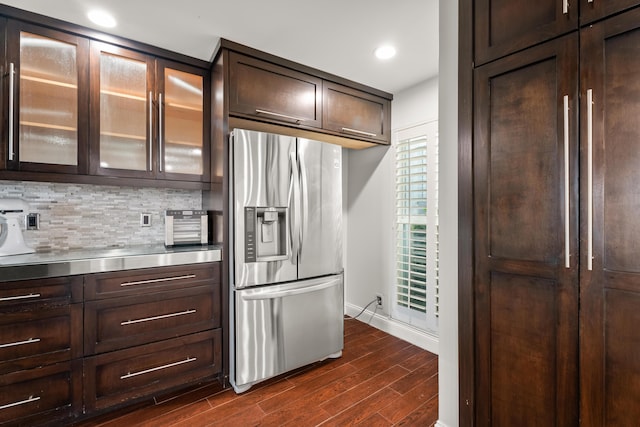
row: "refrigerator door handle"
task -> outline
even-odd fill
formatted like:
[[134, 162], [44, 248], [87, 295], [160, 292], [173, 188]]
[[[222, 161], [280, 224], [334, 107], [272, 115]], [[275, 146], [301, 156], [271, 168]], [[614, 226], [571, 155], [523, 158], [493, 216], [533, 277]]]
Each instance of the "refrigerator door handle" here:
[[295, 152], [290, 152], [290, 165], [291, 177], [289, 193], [289, 210], [291, 218], [289, 222], [290, 226], [290, 241], [292, 252], [291, 250], [292, 255], [291, 259], [293, 263], [297, 263], [297, 258], [299, 251], [300, 214], [298, 205], [300, 197], [299, 182], [299, 172]]
[[307, 173], [306, 166], [304, 162], [304, 156], [300, 156], [299, 163], [300, 161], [300, 181], [301, 213], [300, 211], [301, 219], [301, 224], [299, 232], [299, 257], [301, 257], [304, 243], [304, 237], [307, 233], [308, 225], [309, 221], [308, 220], [309, 207], [308, 192]]
[[260, 292], [252, 293], [248, 295], [242, 295], [242, 299], [246, 301], [255, 300], [263, 300], [268, 299], [283, 298], [295, 295], [303, 294], [317, 291], [329, 288], [340, 284], [342, 279], [340, 276], [335, 279], [308, 286], [291, 289], [279, 290], [272, 291], [268, 289], [265, 289]]

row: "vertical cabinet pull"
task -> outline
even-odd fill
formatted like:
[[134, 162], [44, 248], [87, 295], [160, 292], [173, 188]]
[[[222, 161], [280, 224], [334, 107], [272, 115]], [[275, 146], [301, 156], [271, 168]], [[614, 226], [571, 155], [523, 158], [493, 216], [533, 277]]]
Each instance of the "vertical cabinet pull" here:
[[15, 67], [14, 63], [9, 63], [9, 99], [8, 136], [9, 140], [8, 155], [8, 160], [12, 161], [15, 157], [14, 138], [14, 113], [15, 73]]
[[590, 272], [593, 268], [593, 93], [592, 89], [588, 89], [587, 92], [587, 268]]
[[569, 98], [566, 94], [563, 98], [564, 147], [564, 192], [565, 230], [565, 267], [570, 269], [570, 190], [570, 174], [569, 167], [570, 163], [569, 148]]
[[568, 14], [569, 2], [569, 0], [563, 0], [563, 14]]
[[30, 396], [29, 398], [24, 400], [0, 406], [0, 410], [6, 409], [17, 406], [37, 401], [41, 399], [41, 397], [37, 396]]
[[158, 118], [158, 137], [159, 149], [158, 153], [159, 159], [159, 171], [162, 172], [163, 170], [163, 162], [164, 158], [163, 145], [163, 94], [159, 92], [158, 99], [159, 97], [158, 104], [159, 111]]
[[149, 156], [148, 160], [149, 164], [149, 171], [153, 171], [153, 138], [152, 134], [153, 128], [153, 98], [152, 91], [149, 91], [148, 100], [148, 119], [149, 123], [148, 128], [149, 137], [148, 135], [149, 147]]

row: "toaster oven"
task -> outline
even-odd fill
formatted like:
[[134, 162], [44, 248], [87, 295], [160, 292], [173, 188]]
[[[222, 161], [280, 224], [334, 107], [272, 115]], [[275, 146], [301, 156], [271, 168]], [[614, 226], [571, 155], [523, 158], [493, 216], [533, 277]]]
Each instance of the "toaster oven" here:
[[165, 210], [165, 246], [192, 245], [204, 245], [208, 244], [208, 216], [206, 210]]

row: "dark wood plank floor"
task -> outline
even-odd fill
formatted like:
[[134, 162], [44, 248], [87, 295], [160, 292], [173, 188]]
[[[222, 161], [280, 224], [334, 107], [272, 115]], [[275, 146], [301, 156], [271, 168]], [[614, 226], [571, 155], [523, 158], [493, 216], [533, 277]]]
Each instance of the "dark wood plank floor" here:
[[206, 426], [390, 426], [434, 426], [438, 415], [438, 356], [353, 319], [346, 319], [345, 324], [345, 347], [341, 359], [321, 362], [255, 386], [241, 395], [236, 395], [231, 389], [224, 390], [216, 383], [205, 384], [158, 400], [155, 404], [148, 403], [85, 421], [77, 425], [82, 427], [161, 426], [191, 427]]

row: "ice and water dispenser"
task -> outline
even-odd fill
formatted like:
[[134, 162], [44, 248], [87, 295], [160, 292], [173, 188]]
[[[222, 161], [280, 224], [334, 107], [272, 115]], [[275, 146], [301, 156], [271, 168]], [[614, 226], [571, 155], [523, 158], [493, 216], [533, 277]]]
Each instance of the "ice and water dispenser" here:
[[255, 262], [285, 260], [290, 257], [287, 250], [288, 246], [287, 208], [281, 207], [245, 207], [245, 262]]

